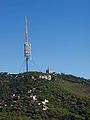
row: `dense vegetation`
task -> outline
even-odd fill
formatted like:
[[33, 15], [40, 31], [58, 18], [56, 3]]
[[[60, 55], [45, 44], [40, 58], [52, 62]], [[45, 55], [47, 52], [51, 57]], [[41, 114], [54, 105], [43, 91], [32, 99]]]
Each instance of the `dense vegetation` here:
[[[67, 75], [63, 74], [59, 75], [52, 75], [52, 80], [39, 79], [38, 76], [43, 74], [44, 73], [35, 72], [31, 72], [29, 73], [25, 73], [17, 75], [10, 75], [6, 73], [0, 73], [0, 119], [3, 120], [90, 120], [90, 81], [87, 80], [83, 78], [72, 76], [74, 75]], [[34, 79], [32, 79], [32, 76], [34, 76]], [[45, 104], [45, 100], [47, 101]]]

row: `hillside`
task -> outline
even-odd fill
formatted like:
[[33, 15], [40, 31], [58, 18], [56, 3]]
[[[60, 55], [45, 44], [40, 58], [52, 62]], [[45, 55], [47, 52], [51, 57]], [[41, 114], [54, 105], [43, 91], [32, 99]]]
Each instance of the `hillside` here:
[[0, 119], [3, 120], [50, 120], [90, 120], [90, 81], [87, 80], [83, 78], [78, 77], [71, 75], [63, 75], [65, 74], [57, 75], [51, 75], [52, 80], [41, 79], [37, 76], [42, 75], [47, 75], [47, 74], [36, 72], [31, 72], [27, 73], [23, 73], [18, 75], [10, 75], [6, 73], [0, 73]]

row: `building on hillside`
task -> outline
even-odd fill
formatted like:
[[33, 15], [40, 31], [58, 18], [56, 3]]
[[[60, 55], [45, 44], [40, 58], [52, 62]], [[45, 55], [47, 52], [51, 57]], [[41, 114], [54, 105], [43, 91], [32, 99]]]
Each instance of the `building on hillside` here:
[[48, 75], [48, 80], [51, 80], [51, 75]]
[[47, 68], [46, 73], [49, 73], [47, 74], [52, 73], [52, 71], [49, 66], [48, 69]]
[[40, 75], [39, 78], [44, 79], [51, 80], [51, 75]]
[[57, 73], [55, 72], [51, 73], [54, 75], [57, 75]]
[[33, 77], [32, 75], [32, 79], [35, 79], [34, 75]]
[[39, 78], [43, 79], [47, 79], [47, 76], [45, 75], [40, 75]]
[[64, 75], [64, 73], [60, 73], [59, 75]]
[[16, 73], [12, 73], [14, 74], [9, 74], [9, 76], [17, 78], [18, 76], [18, 74]]
[[48, 75], [43, 74], [45, 75], [33, 76], [30, 77], [34, 80], [40, 79], [44, 79], [51, 80], [51, 75], [47, 74]]

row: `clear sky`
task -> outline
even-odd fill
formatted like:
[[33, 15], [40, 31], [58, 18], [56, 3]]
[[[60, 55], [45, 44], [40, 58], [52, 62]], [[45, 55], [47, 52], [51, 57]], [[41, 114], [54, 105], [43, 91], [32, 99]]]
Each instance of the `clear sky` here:
[[[24, 72], [25, 70], [24, 57], [24, 53], [25, 31], [25, 16], [28, 16], [28, 33], [30, 37], [29, 42], [31, 42], [32, 46], [31, 51], [32, 49], [32, 59], [41, 71], [45, 72], [46, 68], [49, 66], [51, 67], [52, 71], [55, 71], [59, 73], [63, 72], [63, 73], [76, 75], [77, 76], [84, 77], [89, 79], [90, 77], [90, 0], [0, 0], [0, 72], [4, 72], [15, 73]], [[38, 71], [38, 70], [35, 66], [31, 60], [29, 68], [32, 72], [32, 70]], [[31, 18], [31, 25], [30, 22], [30, 16]]]

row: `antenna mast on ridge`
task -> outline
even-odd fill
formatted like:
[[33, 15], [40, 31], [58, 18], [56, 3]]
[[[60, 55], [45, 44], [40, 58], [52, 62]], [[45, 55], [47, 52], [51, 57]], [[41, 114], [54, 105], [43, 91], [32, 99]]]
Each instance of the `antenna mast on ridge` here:
[[31, 45], [32, 44], [28, 43], [28, 41], [27, 28], [27, 15], [26, 18], [26, 43], [24, 45], [24, 54], [26, 61], [26, 72], [28, 72], [28, 59], [30, 59], [31, 53]]

